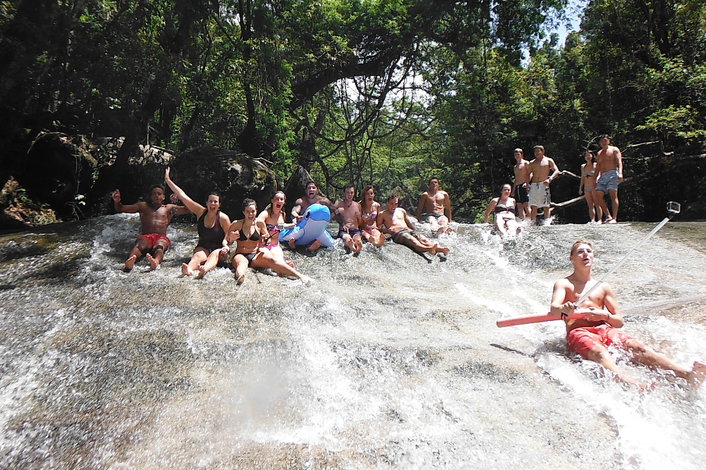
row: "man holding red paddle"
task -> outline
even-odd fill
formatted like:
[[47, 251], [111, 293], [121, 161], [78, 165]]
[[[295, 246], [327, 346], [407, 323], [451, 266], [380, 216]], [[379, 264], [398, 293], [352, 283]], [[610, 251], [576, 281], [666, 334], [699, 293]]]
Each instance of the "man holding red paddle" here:
[[[593, 246], [589, 241], [579, 240], [572, 245], [570, 256], [574, 269], [573, 273], [567, 277], [559, 280], [554, 284], [550, 315], [565, 318], [568, 346], [571, 351], [612, 371], [619, 382], [645, 387], [620, 368], [609, 355], [607, 348], [610, 344], [630, 352], [634, 361], [651, 367], [673, 371], [676, 376], [686, 380], [690, 386], [699, 386], [706, 377], [706, 364], [694, 362], [691, 370], [677, 364], [667, 357], [649, 348], [620, 330], [624, 323], [620, 308], [611, 287], [605, 282], [595, 286], [598, 281], [592, 279], [592, 271], [594, 256]], [[589, 295], [577, 306], [577, 301], [590, 290]]]

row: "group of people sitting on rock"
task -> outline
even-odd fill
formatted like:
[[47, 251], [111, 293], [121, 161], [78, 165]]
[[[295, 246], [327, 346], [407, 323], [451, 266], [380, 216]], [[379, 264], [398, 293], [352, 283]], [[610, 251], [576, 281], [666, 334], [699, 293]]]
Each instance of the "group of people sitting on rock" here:
[[[291, 222], [287, 222], [284, 210], [286, 198], [282, 191], [276, 191], [269, 206], [258, 214], [256, 201], [246, 198], [242, 205], [243, 218], [233, 221], [221, 210], [221, 199], [219, 193], [209, 192], [205, 207], [188, 196], [171, 178], [168, 167], [163, 178], [173, 193], [171, 203], [164, 204], [166, 197], [165, 188], [159, 184], [151, 186], [149, 202], [142, 201], [123, 206], [120, 191], [116, 189], [112, 195], [115, 211], [140, 214], [141, 233], [124, 264], [124, 271], [130, 271], [144, 255], [151, 269], [157, 269], [171, 244], [166, 230], [174, 216], [192, 213], [197, 217], [198, 242], [189, 262], [181, 264], [182, 275], [200, 278], [219, 265], [233, 267], [238, 285], [243, 282], [249, 267], [270, 270], [282, 276], [295, 277], [307, 285], [311, 279], [295, 269], [294, 264], [286, 258], [280, 243], [280, 233], [293, 230], [307, 215], [307, 210], [316, 204], [323, 205], [339, 223], [338, 234], [347, 250], [356, 255], [360, 253], [365, 242], [379, 248], [385, 243], [387, 234], [396, 243], [404, 245], [422, 256], [426, 253], [440, 256], [443, 261], [450, 250], [416, 231], [415, 226], [405, 209], [399, 207], [399, 197], [395, 194], [389, 195], [386, 209], [382, 210], [381, 204], [376, 199], [373, 185], [365, 186], [361, 202], [355, 201], [355, 186], [349, 185], [344, 188], [344, 198], [334, 204], [321, 194], [313, 180], [307, 183], [304, 195], [296, 201], [291, 211]], [[419, 221], [429, 222], [437, 233], [449, 232], [451, 217], [451, 207], [448, 193], [440, 190], [438, 177], [429, 180], [429, 190], [421, 195], [418, 210]], [[305, 248], [313, 253], [322, 245], [318, 238]], [[295, 237], [289, 237], [287, 245], [294, 250], [297, 241]], [[176, 204], [178, 199], [183, 205]]]

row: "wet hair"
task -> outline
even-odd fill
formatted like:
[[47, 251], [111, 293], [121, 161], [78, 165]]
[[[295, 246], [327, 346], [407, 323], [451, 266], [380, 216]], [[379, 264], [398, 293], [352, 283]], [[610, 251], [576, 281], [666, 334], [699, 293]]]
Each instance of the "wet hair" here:
[[396, 198], [400, 199], [399, 198], [398, 194], [397, 194], [393, 192], [389, 194], [387, 200], [388, 202], [393, 199]]
[[150, 196], [154, 189], [158, 188], [161, 189], [166, 195], [166, 192], [165, 187], [161, 184], [153, 184], [149, 189], [148, 196], [149, 194]]
[[596, 160], [596, 153], [594, 150], [590, 149], [585, 149], [584, 155], [585, 157], [585, 153], [589, 153], [591, 156], [592, 162], [595, 162]]
[[503, 183], [499, 188], [499, 192], [501, 196], [502, 194], [503, 189], [505, 186], [509, 186], [509, 187], [512, 192], [512, 184], [508, 183]]
[[515, 148], [513, 152], [514, 153], [519, 153], [523, 155], [524, 155], [524, 153], [522, 149], [520, 148]]
[[545, 152], [545, 149], [543, 145], [536, 145], [532, 148], [535, 149], [539, 149], [543, 152]]
[[[375, 187], [371, 184], [369, 184], [364, 187], [361, 193], [361, 199], [359, 203], [361, 204], [361, 207], [365, 207], [364, 206], [366, 202], [366, 195], [368, 191], [372, 189], [374, 193], [375, 191]], [[375, 202], [373, 197], [373, 201], [371, 202], [371, 207], [370, 209], [372, 210], [372, 202], [374, 202]]]
[[343, 190], [344, 194], [349, 188], [353, 188], [355, 191], [355, 185], [353, 184], [346, 184], [348, 185], [344, 186]]
[[432, 180], [437, 180], [440, 184], [440, 179], [438, 177], [434, 176], [433, 176], [429, 178], [428, 183], [429, 184], [430, 184]]
[[247, 198], [243, 200], [242, 207], [243, 212], [247, 207], [251, 205], [255, 206], [255, 209], [257, 206], [256, 201], [252, 199], [248, 198]]
[[575, 241], [572, 246], [570, 252], [570, 256], [573, 256], [576, 252], [579, 246], [579, 245], [584, 244], [588, 245], [593, 251], [593, 244], [589, 241], [584, 239], [580, 239], [576, 241]]
[[305, 188], [312, 184], [318, 189], [318, 185], [312, 180], [307, 180], [305, 184]]
[[221, 204], [222, 204], [222, 197], [220, 193], [214, 190], [215, 191], [210, 191], [207, 195], [207, 202], [209, 197], [211, 196], [216, 196]]
[[[271, 202], [266, 209], [269, 217], [271, 217], [274, 215], [272, 211], [273, 211], [273, 206]], [[273, 194], [272, 199], [279, 194], [283, 194], [286, 203], [286, 195], [283, 191], [279, 190]], [[286, 215], [284, 210], [282, 210], [281, 213], [283, 215], [285, 222], [286, 220]]]
[[603, 134], [598, 137], [598, 141], [599, 143], [602, 139], [606, 138], [610, 141], [608, 142], [612, 141], [611, 137], [607, 134]]

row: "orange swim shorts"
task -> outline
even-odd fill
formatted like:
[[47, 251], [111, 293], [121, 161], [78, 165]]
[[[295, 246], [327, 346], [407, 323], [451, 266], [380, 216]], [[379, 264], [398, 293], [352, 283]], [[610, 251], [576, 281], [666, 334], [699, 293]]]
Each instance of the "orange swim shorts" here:
[[588, 358], [588, 353], [598, 344], [607, 347], [613, 344], [619, 346], [632, 338], [622, 331], [607, 324], [602, 324], [594, 327], [581, 327], [573, 329], [567, 333], [567, 341], [569, 350], [578, 354], [584, 358]]

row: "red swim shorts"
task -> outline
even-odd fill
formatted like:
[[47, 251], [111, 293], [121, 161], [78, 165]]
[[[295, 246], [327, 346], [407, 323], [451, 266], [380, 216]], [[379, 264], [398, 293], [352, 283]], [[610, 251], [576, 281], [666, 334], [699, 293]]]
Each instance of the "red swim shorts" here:
[[571, 330], [567, 335], [567, 341], [569, 350], [578, 354], [584, 358], [588, 358], [588, 353], [598, 344], [607, 347], [613, 344], [619, 346], [632, 338], [622, 331], [607, 324], [602, 324], [594, 327], [582, 327]]
[[149, 244], [148, 249], [150, 250], [154, 249], [157, 243], [160, 239], [164, 239], [166, 242], [166, 250], [164, 251], [171, 249], [171, 242], [168, 237], [164, 235], [156, 233], [149, 234], [145, 234], [138, 237], [138, 240], [145, 240]]

